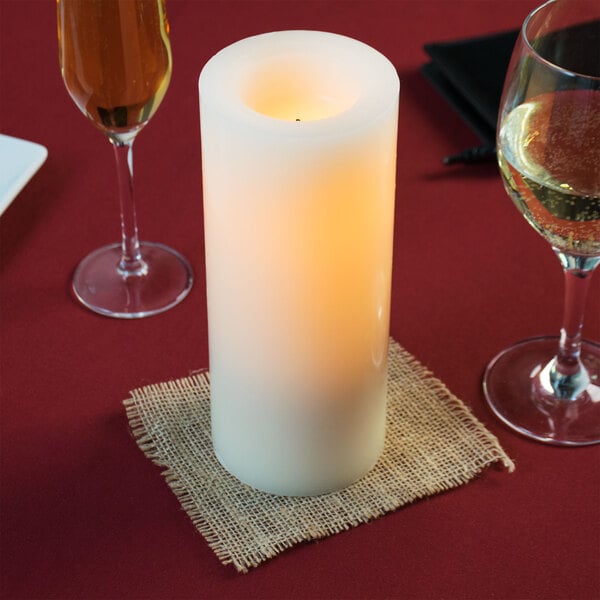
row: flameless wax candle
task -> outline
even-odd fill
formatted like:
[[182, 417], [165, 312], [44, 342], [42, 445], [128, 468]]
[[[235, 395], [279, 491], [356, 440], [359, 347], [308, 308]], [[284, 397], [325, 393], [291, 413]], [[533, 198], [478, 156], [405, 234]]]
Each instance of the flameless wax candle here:
[[199, 80], [201, 125], [213, 447], [223, 466], [242, 481], [262, 490], [283, 495], [314, 495], [343, 488], [365, 474], [375, 464], [383, 448], [385, 428], [387, 348], [388, 344], [399, 83], [395, 69], [384, 56], [361, 42], [343, 36], [315, 31], [282, 31], [257, 36], [234, 43], [207, 61]]

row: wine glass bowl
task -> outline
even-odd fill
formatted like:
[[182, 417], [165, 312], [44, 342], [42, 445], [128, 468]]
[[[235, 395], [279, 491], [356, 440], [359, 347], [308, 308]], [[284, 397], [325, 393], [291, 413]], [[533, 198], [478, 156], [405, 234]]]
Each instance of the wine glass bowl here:
[[139, 241], [133, 182], [133, 141], [157, 110], [168, 89], [172, 68], [172, 60], [165, 0], [57, 0], [59, 55], [62, 78], [70, 96], [84, 115], [107, 136], [113, 147], [117, 169], [121, 219], [121, 241], [96, 250], [84, 258], [75, 270], [72, 283], [73, 292], [80, 302], [95, 312], [116, 318], [138, 318], [160, 313], [179, 303], [190, 291], [193, 280], [192, 270], [187, 261], [176, 251], [162, 244]]
[[499, 115], [497, 142], [498, 161], [505, 189], [515, 205], [532, 227], [550, 243], [562, 266], [565, 277], [565, 298], [563, 324], [559, 335], [518, 342], [497, 355], [486, 368], [483, 384], [485, 397], [493, 412], [508, 426], [531, 439], [558, 445], [586, 445], [600, 442], [600, 344], [582, 339], [583, 318], [587, 292], [592, 274], [600, 259], [600, 3], [595, 0], [551, 0], [532, 12], [524, 22], [508, 69]]

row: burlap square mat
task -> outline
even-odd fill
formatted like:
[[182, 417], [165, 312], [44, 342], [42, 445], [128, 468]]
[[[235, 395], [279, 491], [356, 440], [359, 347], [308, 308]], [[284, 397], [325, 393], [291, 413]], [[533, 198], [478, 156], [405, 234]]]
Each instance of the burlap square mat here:
[[213, 453], [210, 434], [209, 378], [207, 373], [136, 389], [124, 403], [132, 432], [141, 450], [156, 464], [164, 468], [163, 475], [198, 530], [224, 564], [233, 564], [238, 571], [245, 572], [297, 543], [331, 535], [381, 516], [413, 501], [466, 483], [490, 464], [499, 461], [511, 472], [515, 467], [497, 441], [472, 414], [469, 409], [421, 364], [395, 341], [391, 339], [389, 360], [388, 421], [385, 450], [375, 468], [356, 483], [339, 492], [316, 497], [280, 497], [257, 491], [243, 484], [224, 470]]

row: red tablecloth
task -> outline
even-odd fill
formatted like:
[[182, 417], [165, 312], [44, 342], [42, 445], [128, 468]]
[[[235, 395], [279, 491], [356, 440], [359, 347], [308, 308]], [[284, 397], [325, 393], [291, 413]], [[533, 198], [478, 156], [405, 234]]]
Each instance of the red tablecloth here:
[[[2, 595], [7, 598], [600, 598], [600, 455], [598, 447], [562, 449], [530, 442], [511, 433], [496, 421], [483, 402], [480, 375], [494, 353], [517, 339], [559, 330], [562, 307], [562, 274], [550, 247], [529, 228], [506, 196], [494, 164], [446, 169], [440, 158], [479, 141], [419, 74], [424, 44], [516, 28], [535, 3], [529, 0], [265, 1], [171, 1], [169, 5], [174, 62], [173, 80], [163, 105], [136, 143], [136, 173], [142, 237], [174, 246], [191, 260], [197, 279], [192, 293], [179, 307], [157, 317], [130, 322], [102, 318], [80, 307], [69, 294], [69, 279], [76, 262], [89, 251], [119, 237], [113, 154], [107, 141], [80, 115], [64, 89], [58, 67], [54, 2], [3, 0], [0, 9], [0, 128], [3, 133], [39, 142], [50, 150], [46, 163], [0, 219], [2, 242], [1, 569]], [[323, 541], [301, 545], [244, 576], [220, 564], [194, 528], [155, 468], [140, 452], [129, 434], [121, 401], [133, 387], [186, 375], [208, 365], [203, 257], [202, 206], [197, 77], [209, 56], [235, 40], [272, 29], [325, 29], [355, 37], [379, 49], [394, 62], [401, 79], [392, 335], [446, 383], [498, 437], [518, 466], [514, 475], [492, 469], [472, 483]], [[586, 327], [589, 337], [600, 339], [599, 275], [591, 288]]]

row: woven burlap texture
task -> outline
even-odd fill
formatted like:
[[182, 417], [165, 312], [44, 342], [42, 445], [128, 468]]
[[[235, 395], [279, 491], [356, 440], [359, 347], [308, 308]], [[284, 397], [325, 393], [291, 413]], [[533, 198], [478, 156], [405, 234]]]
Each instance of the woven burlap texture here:
[[418, 499], [454, 488], [467, 482], [489, 465], [499, 461], [511, 472], [515, 467], [495, 438], [451, 392], [409, 353], [391, 339], [389, 354], [388, 419], [385, 449], [378, 463], [365, 477], [342, 491], [315, 497], [280, 497], [257, 491], [239, 481], [224, 470], [213, 453], [210, 434], [209, 376], [206, 372], [185, 378], [135, 389], [124, 403], [132, 433], [142, 451], [156, 464], [164, 468], [163, 475], [198, 530], [224, 564], [233, 564], [238, 571], [244, 572], [298, 543], [331, 535], [376, 518]]

